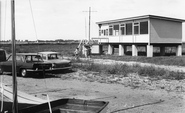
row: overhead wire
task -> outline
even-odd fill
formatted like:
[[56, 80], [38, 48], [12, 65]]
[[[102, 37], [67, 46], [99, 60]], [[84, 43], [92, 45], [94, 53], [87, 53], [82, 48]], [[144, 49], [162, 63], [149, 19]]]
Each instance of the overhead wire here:
[[[29, 3], [32, 17], [33, 24], [36, 37], [37, 42], [38, 40], [38, 33], [37, 33], [35, 21], [33, 13], [32, 5], [30, 0], [29, 1]], [[38, 51], [40, 49], [38, 45], [37, 48], [38, 46]]]
[[[34, 27], [34, 29], [36, 36], [37, 41], [38, 41], [38, 37], [37, 33], [36, 26], [33, 13], [31, 1], [29, 0], [30, 7], [31, 11], [32, 18]], [[49, 109], [50, 113], [52, 113], [51, 105], [50, 102], [49, 95], [47, 94], [42, 94], [45, 95], [47, 97]], [[45, 70], [43, 66], [43, 75], [45, 79]], [[46, 80], [44, 80], [45, 86], [47, 90]], [[38, 51], [39, 49], [39, 44], [38, 46]]]
[[6, 20], [7, 8], [7, 0], [6, 0], [5, 5], [5, 13], [4, 22], [5, 20], [4, 24], [5, 22], [4, 27], [4, 39], [5, 41], [6, 33]]
[[[1, 85], [1, 106], [0, 111], [2, 112], [3, 111], [4, 103], [4, 89], [3, 85], [4, 77], [3, 72], [1, 76], [1, 82], [0, 80], [1, 84], [0, 87]], [[4, 34], [2, 35], [0, 35], [4, 37], [3, 38], [5, 41], [6, 31], [6, 20], [7, 6], [7, 0], [6, 0], [5, 5], [5, 11], [4, 22], [5, 20], [4, 25], [4, 32], [3, 30]], [[0, 41], [2, 38], [3, 37], [1, 37]], [[2, 71], [1, 69], [0, 71]], [[1, 5], [1, 7], [2, 7], [2, 6]], [[1, 24], [2, 26], [2, 23]]]

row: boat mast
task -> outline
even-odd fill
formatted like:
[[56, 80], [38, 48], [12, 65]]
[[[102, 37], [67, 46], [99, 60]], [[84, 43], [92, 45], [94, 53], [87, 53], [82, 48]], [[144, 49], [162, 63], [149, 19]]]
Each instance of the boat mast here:
[[15, 55], [16, 57], [16, 52], [15, 47], [16, 49], [15, 34], [15, 4], [14, 0], [11, 0], [11, 26], [12, 30], [11, 28], [12, 32], [11, 30], [12, 34], [12, 69], [13, 85], [13, 102], [12, 109], [13, 113], [18, 113], [18, 106], [17, 102], [18, 104], [17, 97], [17, 80], [16, 65], [16, 59]]

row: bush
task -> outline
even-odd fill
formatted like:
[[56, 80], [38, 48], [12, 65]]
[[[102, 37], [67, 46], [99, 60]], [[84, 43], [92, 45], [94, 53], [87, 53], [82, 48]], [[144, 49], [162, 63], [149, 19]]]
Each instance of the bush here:
[[151, 66], [148, 67], [146, 66], [144, 67], [138, 67], [139, 69], [138, 70], [138, 74], [142, 76], [156, 77], [158, 77], [162, 76], [166, 74], [166, 70], [160, 68], [156, 68]]
[[[114, 64], [110, 65], [100, 64], [96, 64], [92, 62], [86, 61], [80, 61], [81, 63], [82, 64], [75, 67], [78, 68], [88, 71], [100, 72], [101, 73], [104, 75], [108, 74], [115, 74], [120, 76], [124, 76], [124, 77], [131, 73], [138, 73], [138, 75], [148, 77], [160, 79], [171, 79], [180, 80], [185, 78], [185, 77], [184, 73], [178, 72], [169, 71], [161, 68], [157, 68], [152, 66], [145, 66], [143, 67], [139, 65], [134, 65], [130, 66], [125, 64]], [[108, 76], [110, 75], [106, 75]]]

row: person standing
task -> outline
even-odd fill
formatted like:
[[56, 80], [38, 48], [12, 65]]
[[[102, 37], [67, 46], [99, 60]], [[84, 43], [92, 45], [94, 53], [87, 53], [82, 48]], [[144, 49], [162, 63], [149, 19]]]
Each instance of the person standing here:
[[88, 58], [88, 46], [86, 45], [84, 45], [84, 52], [85, 58]]
[[89, 45], [88, 50], [88, 58], [92, 57], [91, 56], [91, 47]]
[[74, 55], [75, 55], [75, 59], [78, 59], [79, 57], [79, 50], [78, 46], [75, 50]]

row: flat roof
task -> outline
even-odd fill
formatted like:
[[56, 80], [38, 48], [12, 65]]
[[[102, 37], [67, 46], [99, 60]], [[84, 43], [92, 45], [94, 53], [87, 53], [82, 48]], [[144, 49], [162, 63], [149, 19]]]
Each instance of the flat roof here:
[[127, 21], [141, 19], [146, 19], [150, 18], [157, 19], [165, 20], [179, 22], [184, 22], [185, 20], [181, 19], [166, 17], [162, 16], [150, 15], [145, 15], [141, 16], [137, 16], [135, 17], [124, 18], [112, 20], [103, 21], [99, 22], [96, 22], [96, 24], [105, 24], [117, 22]]
[[[36, 53], [16, 53], [16, 55], [39, 55]], [[13, 53], [9, 54], [12, 55], [12, 54]]]
[[38, 54], [60, 54], [60, 52], [47, 51], [42, 51], [44, 52], [38, 52]]

